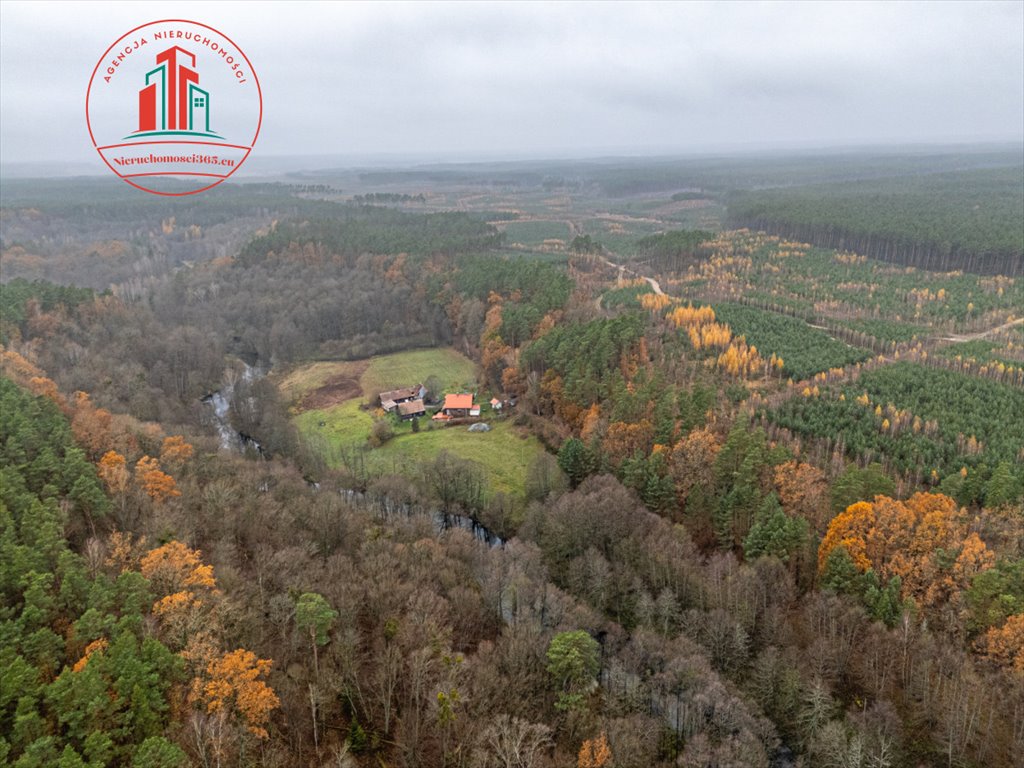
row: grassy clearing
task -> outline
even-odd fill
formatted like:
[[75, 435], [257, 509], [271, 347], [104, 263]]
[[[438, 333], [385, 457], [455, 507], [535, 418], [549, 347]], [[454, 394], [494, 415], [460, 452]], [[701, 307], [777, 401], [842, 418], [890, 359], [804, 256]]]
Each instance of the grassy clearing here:
[[365, 443], [373, 424], [373, 417], [360, 399], [353, 399], [342, 404], [323, 409], [308, 410], [295, 417], [294, 422], [303, 436], [317, 443], [322, 443], [335, 454], [337, 449]]
[[277, 381], [277, 388], [286, 402], [293, 404], [297, 403], [302, 397], [324, 385], [327, 381], [339, 377], [352, 378], [358, 380], [367, 367], [368, 361], [331, 361], [311, 363], [290, 371]]
[[528, 468], [543, 449], [536, 437], [517, 429], [509, 421], [491, 422], [492, 431], [484, 433], [470, 433], [464, 425], [422, 431], [417, 434], [403, 433], [367, 455], [367, 465], [372, 472], [407, 474], [426, 462], [432, 461], [443, 449], [459, 457], [477, 462], [486, 470], [491, 492], [501, 492], [516, 498], [523, 498]]
[[[473, 362], [452, 349], [426, 349], [409, 351], [360, 361], [316, 363], [289, 372], [278, 384], [280, 390], [293, 405], [294, 422], [304, 438], [319, 449], [329, 464], [339, 467], [342, 451], [365, 447], [375, 420], [374, 411], [365, 405], [379, 391], [422, 382], [430, 375], [437, 376], [446, 391], [473, 391], [475, 387], [475, 367]], [[480, 464], [487, 473], [490, 490], [522, 500], [529, 466], [543, 449], [538, 440], [506, 421], [491, 421], [492, 431], [484, 433], [469, 433], [465, 425], [444, 428], [431, 425], [428, 419], [421, 419], [421, 431], [413, 434], [411, 422], [398, 422], [388, 417], [396, 435], [391, 440], [365, 454], [366, 467], [373, 474], [401, 474], [415, 477], [423, 464], [432, 460], [443, 450]], [[311, 401], [344, 380], [358, 382], [363, 395], [298, 412], [294, 405], [303, 401]]]
[[291, 404], [294, 412], [309, 411], [298, 406], [307, 397], [326, 387], [337, 386], [339, 381], [352, 383], [334, 405], [346, 404], [350, 399], [368, 401], [382, 391], [424, 382], [430, 375], [437, 376], [444, 391], [473, 391], [475, 387], [475, 364], [450, 347], [413, 350], [356, 361], [315, 362], [293, 370], [283, 375], [277, 383], [278, 388], [285, 400]]
[[[492, 421], [490, 433], [469, 433], [465, 425], [445, 427], [430, 425], [429, 420], [421, 420], [421, 431], [413, 434], [410, 422], [403, 422], [395, 427], [395, 436], [379, 448], [366, 451], [365, 465], [372, 475], [395, 474], [415, 476], [422, 465], [433, 460], [443, 449], [463, 459], [475, 461], [485, 469], [491, 492], [501, 492], [518, 499], [523, 499], [527, 473], [532, 462], [544, 449], [535, 437], [515, 427], [508, 421]], [[322, 410], [309, 410], [296, 417], [295, 422], [301, 433], [314, 445], [318, 445], [329, 465], [339, 467], [343, 450], [364, 447], [374, 421], [370, 411], [361, 407], [360, 401], [352, 400], [341, 405]]]
[[436, 349], [432, 348], [405, 352], [373, 358], [359, 379], [365, 396], [371, 397], [380, 392], [402, 386], [409, 386], [424, 382], [431, 374], [437, 377], [446, 391], [474, 391], [476, 373], [474, 363], [453, 349], [447, 348]]

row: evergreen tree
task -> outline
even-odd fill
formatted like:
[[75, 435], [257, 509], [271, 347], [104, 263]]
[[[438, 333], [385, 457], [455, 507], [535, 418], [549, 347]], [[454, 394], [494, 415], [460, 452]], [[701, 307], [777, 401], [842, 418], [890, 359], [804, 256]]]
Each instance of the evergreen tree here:
[[578, 486], [587, 476], [593, 472], [596, 464], [592, 451], [578, 438], [570, 438], [563, 445], [558, 454], [558, 465], [569, 478], [573, 487]]

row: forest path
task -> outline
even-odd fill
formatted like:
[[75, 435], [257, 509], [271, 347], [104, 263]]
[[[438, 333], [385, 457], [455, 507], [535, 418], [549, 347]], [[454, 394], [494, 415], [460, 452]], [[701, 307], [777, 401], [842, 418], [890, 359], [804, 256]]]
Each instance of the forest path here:
[[642, 276], [637, 272], [622, 265], [617, 264], [606, 258], [604, 258], [605, 263], [619, 271], [619, 276], [620, 283], [623, 274], [628, 273], [640, 277], [646, 281], [656, 295], [665, 295], [660, 286], [659, 282], [653, 278]]
[[984, 338], [992, 334], [996, 333], [1014, 326], [1024, 324], [1024, 318], [1019, 318], [1005, 323], [1001, 325], [985, 331], [969, 334], [956, 334], [949, 336], [940, 338], [941, 341], [947, 341], [956, 343], [960, 343], [972, 341]]

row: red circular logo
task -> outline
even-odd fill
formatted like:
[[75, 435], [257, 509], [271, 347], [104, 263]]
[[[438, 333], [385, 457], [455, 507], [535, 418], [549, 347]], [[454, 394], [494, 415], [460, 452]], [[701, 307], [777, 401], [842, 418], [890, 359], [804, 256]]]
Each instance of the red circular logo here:
[[180, 196], [209, 190], [232, 175], [248, 157], [258, 136], [262, 120], [262, 95], [257, 75], [248, 57], [230, 38], [206, 24], [179, 18], [149, 22], [125, 33], [103, 53], [90, 78], [86, 103], [87, 123], [91, 139], [104, 162], [115, 174], [134, 187], [154, 194]]

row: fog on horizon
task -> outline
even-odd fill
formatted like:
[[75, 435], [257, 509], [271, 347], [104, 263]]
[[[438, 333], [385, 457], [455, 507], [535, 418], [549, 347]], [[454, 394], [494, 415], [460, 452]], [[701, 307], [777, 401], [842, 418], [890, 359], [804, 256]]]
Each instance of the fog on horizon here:
[[6, 165], [45, 162], [103, 171], [83, 121], [86, 86], [96, 61], [110, 43], [133, 26], [169, 16], [191, 18], [223, 30], [245, 50], [257, 70], [264, 96], [264, 124], [252, 159], [307, 155], [428, 160], [695, 154], [702, 152], [976, 142], [1021, 142], [1024, 135], [1024, 3], [793, 3], [521, 4], [135, 3], [131, 4], [4, 2], [0, 8], [0, 162]]

